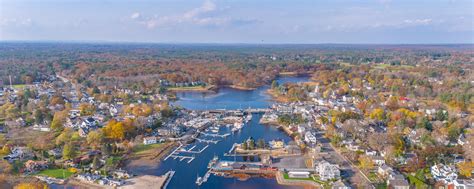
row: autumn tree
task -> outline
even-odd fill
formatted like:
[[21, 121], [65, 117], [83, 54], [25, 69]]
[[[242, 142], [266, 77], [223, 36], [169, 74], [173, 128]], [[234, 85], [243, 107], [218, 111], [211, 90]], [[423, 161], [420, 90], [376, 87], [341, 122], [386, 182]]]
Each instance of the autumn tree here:
[[63, 129], [63, 124], [66, 122], [67, 114], [68, 116], [67, 111], [59, 111], [54, 114], [53, 119], [50, 126], [52, 130], [59, 131]]
[[459, 174], [464, 176], [468, 178], [470, 178], [472, 175], [472, 173], [474, 169], [474, 162], [470, 161], [466, 161], [464, 162], [458, 163], [457, 166], [459, 169]]
[[125, 130], [124, 125], [122, 122], [118, 122], [114, 120], [111, 120], [103, 129], [104, 135], [108, 138], [114, 140], [123, 140], [125, 137]]
[[66, 143], [68, 144], [64, 145], [63, 150], [63, 158], [66, 159], [72, 159], [76, 157], [77, 153], [75, 148], [73, 144], [71, 143]]
[[372, 159], [368, 156], [363, 155], [365, 156], [360, 156], [359, 159], [358, 158], [360, 168], [367, 171], [368, 170], [370, 170], [374, 168], [374, 163]]
[[95, 149], [99, 148], [104, 138], [103, 133], [101, 130], [94, 130], [96, 131], [91, 131], [87, 136], [87, 143], [93, 147]]

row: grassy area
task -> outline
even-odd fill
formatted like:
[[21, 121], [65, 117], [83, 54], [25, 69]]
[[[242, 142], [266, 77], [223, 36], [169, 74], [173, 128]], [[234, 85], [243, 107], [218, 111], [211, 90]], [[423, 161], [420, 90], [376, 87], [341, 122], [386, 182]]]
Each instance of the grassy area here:
[[45, 169], [47, 170], [40, 171], [37, 175], [53, 177], [54, 178], [62, 179], [66, 179], [73, 175], [74, 173], [69, 171], [65, 169]]
[[22, 89], [26, 87], [26, 85], [24, 84], [20, 84], [16, 85], [12, 85], [13, 88], [18, 89]]
[[376, 173], [372, 172], [371, 171], [368, 175], [368, 177], [370, 180], [370, 181], [374, 182], [378, 180], [378, 177]]
[[137, 154], [140, 154], [152, 149], [160, 147], [163, 144], [159, 143], [156, 143], [158, 144], [152, 144], [148, 145], [140, 144], [136, 146], [133, 148], [133, 152]]
[[410, 174], [408, 174], [406, 175], [408, 179], [410, 184], [416, 186], [416, 188], [428, 188], [428, 185], [424, 182], [426, 182], [425, 179], [424, 170], [418, 170], [414, 176]]
[[387, 189], [388, 187], [386, 183], [378, 183], [380, 184], [376, 184], [376, 189]]
[[290, 178], [288, 175], [288, 173], [283, 173], [283, 175], [284, 179], [289, 180], [303, 180], [312, 181], [322, 185], [324, 189], [325, 188], [330, 188], [330, 183], [328, 182], [319, 180], [317, 177], [313, 176], [314, 177], [304, 178]]

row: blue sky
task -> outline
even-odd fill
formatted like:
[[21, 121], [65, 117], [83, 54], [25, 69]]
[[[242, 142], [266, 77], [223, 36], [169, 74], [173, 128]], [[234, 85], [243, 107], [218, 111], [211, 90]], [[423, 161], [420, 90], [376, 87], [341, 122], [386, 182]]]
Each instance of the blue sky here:
[[427, 0], [423, 1], [411, 0], [330, 0], [324, 1], [312, 0], [197, 0], [64, 0], [0, 0], [0, 40], [69, 41], [151, 42], [174, 43], [372, 43], [474, 43], [474, 0]]

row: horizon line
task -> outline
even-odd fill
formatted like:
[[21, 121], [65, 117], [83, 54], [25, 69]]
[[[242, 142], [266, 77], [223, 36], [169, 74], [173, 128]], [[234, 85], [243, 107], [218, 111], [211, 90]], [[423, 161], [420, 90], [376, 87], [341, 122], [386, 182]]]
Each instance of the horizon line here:
[[173, 41], [165, 42], [152, 42], [130, 41], [120, 41], [98, 40], [0, 40], [0, 43], [53, 43], [76, 44], [144, 44], [181, 45], [395, 45], [456, 45], [474, 45], [474, 43], [445, 43], [441, 42], [435, 43], [369, 43], [354, 43], [334, 42], [312, 43], [303, 43], [281, 42], [270, 43], [262, 42], [264, 43], [242, 42], [171, 42]]

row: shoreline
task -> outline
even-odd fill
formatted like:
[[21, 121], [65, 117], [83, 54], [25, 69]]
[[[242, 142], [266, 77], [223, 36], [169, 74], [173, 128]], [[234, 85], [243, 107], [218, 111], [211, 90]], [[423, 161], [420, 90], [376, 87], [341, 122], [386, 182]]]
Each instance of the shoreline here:
[[286, 97], [276, 94], [273, 89], [269, 88], [271, 89], [266, 90], [266, 92], [271, 98], [271, 100], [282, 103], [287, 103], [292, 101], [290, 100]]
[[248, 91], [255, 90], [258, 88], [254, 87], [246, 87], [234, 85], [227, 85], [223, 87], [228, 87], [234, 89]]
[[167, 88], [168, 91], [175, 92], [194, 92], [192, 91], [199, 92], [215, 92], [216, 89], [218, 89], [218, 87], [214, 85], [208, 85], [210, 86], [202, 87], [204, 86], [194, 87], [177, 87]]

